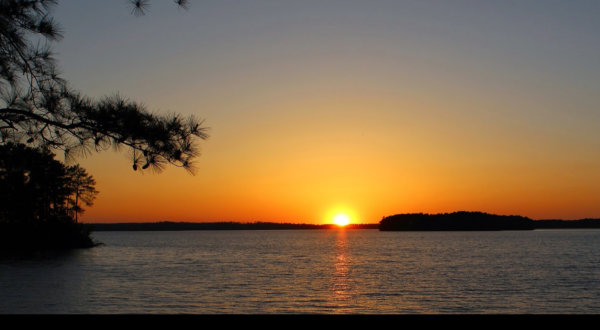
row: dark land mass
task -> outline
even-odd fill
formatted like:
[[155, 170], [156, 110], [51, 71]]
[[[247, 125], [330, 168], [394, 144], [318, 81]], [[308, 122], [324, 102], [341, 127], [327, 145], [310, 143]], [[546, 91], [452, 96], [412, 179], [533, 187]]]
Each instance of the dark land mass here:
[[41, 251], [60, 250], [66, 250], [84, 248], [90, 248], [102, 244], [94, 242], [90, 236], [89, 228], [84, 225], [66, 222], [60, 223], [22, 225], [18, 224], [0, 224], [0, 253], [9, 252]]
[[600, 219], [562, 220], [533, 220], [526, 217], [515, 215], [498, 215], [479, 212], [473, 212], [459, 211], [459, 212], [439, 214], [425, 214], [421, 213], [401, 214], [385, 217], [380, 222], [380, 231], [489, 231], [512, 230], [555, 229], [600, 228]]
[[600, 219], [585, 218], [587, 219], [573, 220], [547, 219], [534, 221], [535, 229], [589, 229], [600, 228]]
[[[350, 229], [378, 229], [382, 231], [486, 231], [509, 230], [558, 229], [573, 229], [600, 228], [600, 219], [562, 220], [558, 219], [546, 220], [533, 220], [526, 217], [515, 215], [497, 215], [480, 212], [469, 212], [462, 211], [453, 213], [433, 214], [414, 213], [410, 214], [399, 214], [383, 218], [380, 223], [372, 224], [350, 224], [344, 227]], [[83, 224], [84, 229], [96, 231], [177, 231], [202, 230], [299, 230], [338, 229], [338, 225], [330, 224], [319, 225], [315, 224], [275, 223], [269, 222], [208, 222], [204, 223], [164, 221], [160, 222], [130, 223], [105, 223]]]
[[[162, 221], [164, 222], [142, 223], [105, 223], [87, 224], [95, 232], [102, 231], [176, 231], [199, 230], [270, 230], [323, 229], [330, 229], [339, 228], [339, 226], [331, 224], [322, 225], [308, 224], [277, 223], [265, 222], [244, 223], [240, 222], [215, 222], [203, 223], [181, 222], [176, 222]], [[378, 229], [380, 224], [350, 224], [344, 227], [350, 229]]]
[[403, 214], [399, 214], [383, 218], [380, 222], [380, 231], [487, 231], [510, 230], [535, 230], [534, 221], [526, 217], [511, 215], [510, 216], [489, 214], [481, 212], [470, 212], [460, 211], [460, 212], [437, 214], [425, 214], [421, 213]]

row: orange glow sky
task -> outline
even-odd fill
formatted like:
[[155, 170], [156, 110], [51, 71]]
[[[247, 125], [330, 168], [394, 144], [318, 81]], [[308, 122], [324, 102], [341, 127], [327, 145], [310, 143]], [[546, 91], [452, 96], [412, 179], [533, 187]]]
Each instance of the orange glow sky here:
[[136, 19], [121, 2], [61, 0], [54, 14], [65, 30], [65, 39], [54, 45], [65, 77], [73, 87], [94, 98], [118, 92], [155, 110], [169, 110], [206, 119], [212, 138], [202, 143], [202, 155], [197, 161], [199, 170], [195, 177], [173, 166], [158, 175], [134, 173], [125, 155], [110, 151], [77, 160], [97, 180], [98, 198], [82, 217], [83, 222], [213, 221], [331, 223], [335, 214], [346, 213], [353, 223], [377, 223], [382, 217], [399, 213], [473, 211], [527, 216], [534, 219], [600, 217], [600, 26], [598, 1], [367, 1], [357, 0], [257, 1], [193, 1], [189, 11], [180, 12], [171, 1], [153, 1], [149, 14]]

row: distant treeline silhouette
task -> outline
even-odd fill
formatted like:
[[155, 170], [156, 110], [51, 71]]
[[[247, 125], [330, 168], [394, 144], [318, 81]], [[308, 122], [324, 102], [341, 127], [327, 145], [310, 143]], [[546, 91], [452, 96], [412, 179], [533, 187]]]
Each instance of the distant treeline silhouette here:
[[419, 213], [401, 214], [385, 217], [380, 221], [379, 229], [382, 231], [487, 231], [510, 230], [531, 230], [535, 229], [534, 220], [526, 217], [514, 215], [497, 215], [480, 212], [474, 212], [458, 211], [460, 212], [437, 214], [427, 214]]
[[[268, 222], [203, 222], [199, 223], [189, 222], [179, 222], [161, 221], [163, 222], [129, 223], [104, 223], [88, 224], [95, 232], [102, 231], [177, 231], [200, 230], [275, 230], [316, 229], [328, 229], [339, 228], [339, 226], [332, 224], [326, 224], [322, 225], [312, 224], [278, 223]], [[378, 229], [380, 224], [349, 224], [344, 228], [353, 229]]]
[[[414, 213], [410, 214], [399, 214], [383, 218], [380, 223], [372, 224], [350, 224], [344, 227], [350, 229], [378, 229], [382, 231], [480, 231], [503, 230], [561, 229], [572, 228], [600, 228], [600, 219], [562, 220], [557, 219], [547, 220], [533, 220], [526, 217], [515, 215], [497, 215], [480, 212], [472, 212], [461, 211], [453, 213], [433, 214]], [[340, 227], [333, 224], [306, 224], [262, 222], [179, 222], [164, 221], [160, 222], [128, 223], [105, 223], [83, 224], [84, 228], [91, 229], [95, 231], [179, 231], [202, 230], [292, 230], [335, 229]]]

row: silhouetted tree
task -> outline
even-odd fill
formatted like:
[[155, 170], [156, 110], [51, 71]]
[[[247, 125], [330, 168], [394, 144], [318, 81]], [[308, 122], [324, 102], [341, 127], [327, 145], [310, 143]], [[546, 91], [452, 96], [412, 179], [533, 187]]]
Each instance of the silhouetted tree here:
[[83, 213], [83, 205], [90, 206], [98, 193], [94, 187], [95, 181], [79, 165], [68, 167], [53, 158], [56, 156], [46, 149], [28, 147], [23, 144], [10, 143], [0, 145], [0, 248], [13, 248], [26, 249], [30, 248], [43, 249], [93, 246], [88, 230], [84, 231], [76, 222], [77, 214]]
[[77, 164], [66, 169], [67, 174], [69, 181], [71, 195], [68, 201], [70, 208], [71, 217], [73, 215], [76, 224], [78, 221], [78, 215], [84, 212], [82, 205], [88, 206], [92, 206], [97, 194], [99, 193], [95, 188], [96, 183], [92, 176], [87, 174], [86, 170], [82, 168]]
[[[91, 99], [70, 88], [65, 80], [60, 77], [58, 66], [48, 43], [62, 39], [61, 29], [51, 15], [51, 10], [58, 2], [54, 0], [0, 0], [0, 144], [12, 142], [63, 150], [66, 160], [72, 160], [74, 156], [105, 150], [112, 147], [116, 150], [127, 149], [131, 158], [133, 169], [162, 171], [167, 163], [182, 167], [193, 174], [195, 170], [193, 159], [199, 155], [198, 139], [208, 139], [207, 128], [203, 126], [203, 121], [192, 116], [184, 118], [177, 114], [163, 114], [149, 111], [142, 105], [118, 95], [104, 97], [98, 100]], [[131, 0], [132, 12], [137, 15], [143, 15], [151, 3], [147, 0]], [[183, 0], [174, 0], [180, 7], [186, 9], [189, 3]]]

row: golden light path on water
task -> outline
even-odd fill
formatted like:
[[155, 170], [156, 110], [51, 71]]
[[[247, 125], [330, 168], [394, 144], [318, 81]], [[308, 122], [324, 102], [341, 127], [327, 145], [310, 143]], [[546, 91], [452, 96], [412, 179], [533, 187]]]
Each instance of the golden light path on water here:
[[[334, 251], [332, 260], [333, 264], [331, 272], [330, 285], [330, 301], [326, 304], [330, 312], [338, 314], [356, 313], [358, 309], [365, 306], [367, 310], [377, 310], [378, 299], [386, 300], [385, 296], [393, 296], [396, 301], [393, 311], [402, 311], [430, 313], [435, 312], [426, 305], [414, 299], [405, 299], [404, 296], [409, 297], [414, 294], [421, 295], [417, 292], [424, 288], [408, 286], [404, 289], [388, 294], [381, 294], [380, 270], [369, 268], [366, 273], [360, 257], [353, 256], [352, 250], [361, 250], [361, 244], [357, 242], [354, 230], [341, 226], [336, 231], [335, 243], [332, 247]], [[403, 266], [400, 262], [392, 273], [410, 273], [411, 265], [408, 269], [402, 270]], [[405, 281], [409, 282], [413, 280], [409, 275]], [[401, 279], [401, 275], [395, 279]]]
[[332, 301], [331, 305], [336, 308], [336, 312], [342, 313], [350, 311], [352, 306], [356, 304], [356, 296], [357, 294], [354, 280], [352, 279], [349, 258], [349, 245], [346, 229], [341, 228], [338, 232], [335, 248], [336, 248], [336, 254], [331, 283]]

